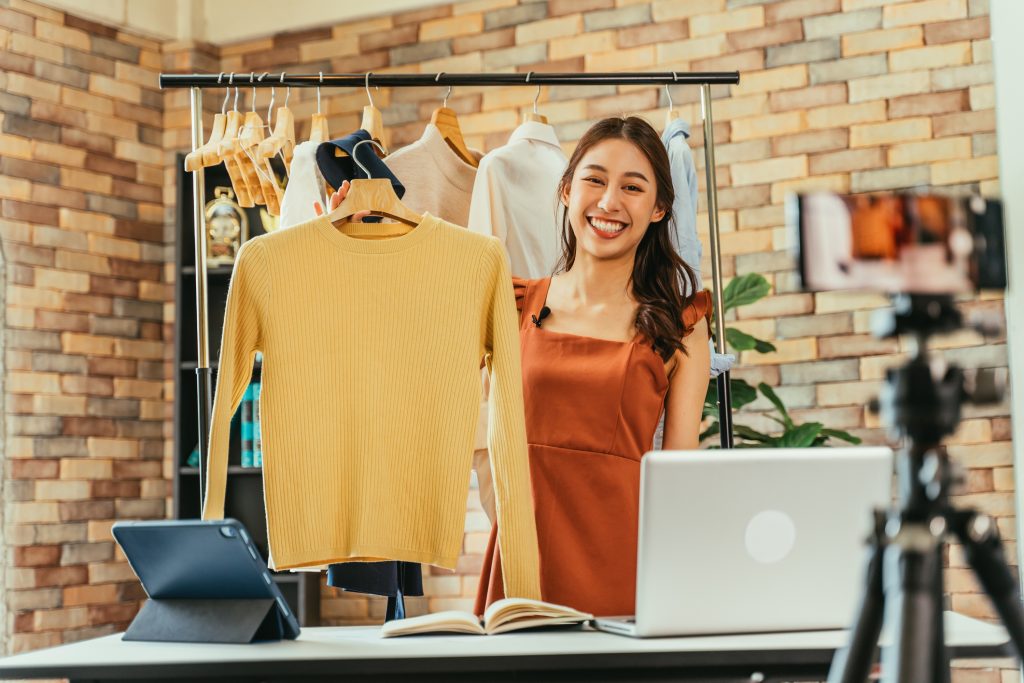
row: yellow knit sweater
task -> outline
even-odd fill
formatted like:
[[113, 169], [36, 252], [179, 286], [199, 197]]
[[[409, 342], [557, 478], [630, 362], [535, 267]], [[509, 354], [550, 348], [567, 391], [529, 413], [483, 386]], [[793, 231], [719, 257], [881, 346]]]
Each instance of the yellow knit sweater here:
[[223, 518], [230, 421], [249, 381], [256, 351], [263, 352], [261, 409], [264, 458], [263, 477], [272, 567], [279, 569], [306, 567], [341, 561], [394, 559], [454, 567], [461, 547], [481, 387], [480, 362], [485, 358], [491, 373], [491, 408], [488, 440], [494, 477], [506, 594], [540, 599], [537, 541], [527, 458], [516, 309], [507, 260], [500, 242], [426, 215], [420, 225], [407, 235], [373, 240], [348, 237], [323, 218], [248, 241], [239, 252], [228, 295], [211, 432], [204, 519]]

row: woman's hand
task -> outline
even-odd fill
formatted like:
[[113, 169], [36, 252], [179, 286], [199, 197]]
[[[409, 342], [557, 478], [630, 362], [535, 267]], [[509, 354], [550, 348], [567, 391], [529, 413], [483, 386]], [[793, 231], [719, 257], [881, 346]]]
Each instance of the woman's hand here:
[[[349, 181], [345, 180], [339, 188], [331, 196], [329, 200], [330, 206], [329, 211], [332, 211], [338, 207], [347, 195], [351, 186]], [[351, 218], [352, 222], [358, 222], [370, 214], [370, 211], [363, 211], [355, 213]], [[317, 216], [323, 215], [324, 211], [319, 201], [314, 201], [314, 209]]]

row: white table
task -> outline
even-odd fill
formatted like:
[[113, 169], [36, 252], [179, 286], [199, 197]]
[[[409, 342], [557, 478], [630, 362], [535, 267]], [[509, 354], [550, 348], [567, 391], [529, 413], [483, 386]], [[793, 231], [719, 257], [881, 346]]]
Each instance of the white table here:
[[[298, 640], [250, 645], [185, 644], [124, 642], [119, 634], [0, 659], [0, 678], [69, 678], [72, 682], [126, 680], [306, 681], [315, 680], [431, 681], [449, 680], [608, 681], [750, 680], [751, 674], [761, 672], [767, 680], [824, 678], [834, 652], [846, 644], [846, 631], [825, 631], [637, 640], [590, 630], [526, 632], [494, 636], [428, 636], [380, 639], [378, 627], [304, 628]], [[952, 656], [960, 658], [1004, 657], [1012, 653], [1004, 628], [946, 612], [946, 636]]]

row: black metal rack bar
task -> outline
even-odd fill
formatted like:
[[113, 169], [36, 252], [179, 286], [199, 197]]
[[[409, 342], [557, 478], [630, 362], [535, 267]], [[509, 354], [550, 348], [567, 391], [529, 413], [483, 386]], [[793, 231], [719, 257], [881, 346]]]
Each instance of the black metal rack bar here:
[[[543, 72], [486, 74], [476, 73], [375, 74], [371, 72], [354, 74], [289, 74], [285, 72], [234, 72], [233, 84], [248, 87], [363, 87], [368, 85], [384, 87], [424, 87], [440, 85], [463, 86], [610, 85], [675, 85], [738, 84], [741, 78], [738, 71], [726, 72], [633, 72], [611, 73], [547, 73]], [[160, 74], [159, 81], [160, 88], [225, 87], [228, 77], [227, 72], [219, 74]]]

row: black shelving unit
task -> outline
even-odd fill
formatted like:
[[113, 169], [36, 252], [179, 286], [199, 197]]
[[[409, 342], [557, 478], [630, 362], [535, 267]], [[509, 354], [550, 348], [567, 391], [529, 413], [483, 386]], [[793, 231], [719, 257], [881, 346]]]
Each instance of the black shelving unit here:
[[[192, 177], [183, 168], [184, 155], [177, 155], [176, 265], [177, 271], [176, 286], [175, 364], [174, 443], [173, 515], [178, 519], [200, 518], [201, 506], [198, 468], [187, 466], [188, 457], [198, 442], [198, 402], [196, 386], [196, 372], [198, 354], [195, 279]], [[241, 433], [233, 428], [230, 441], [225, 516], [240, 520], [250, 532], [264, 558], [268, 555], [267, 535], [261, 467], [241, 467]], [[319, 625], [319, 574], [304, 572], [274, 572], [274, 578], [303, 626]], [[210, 368], [215, 387], [226, 297], [233, 266], [219, 265], [207, 269]], [[223, 165], [206, 169], [204, 204], [214, 198], [216, 187], [231, 187]], [[246, 209], [250, 238], [264, 233], [259, 208]], [[254, 367], [254, 377], [259, 375], [259, 367]]]

